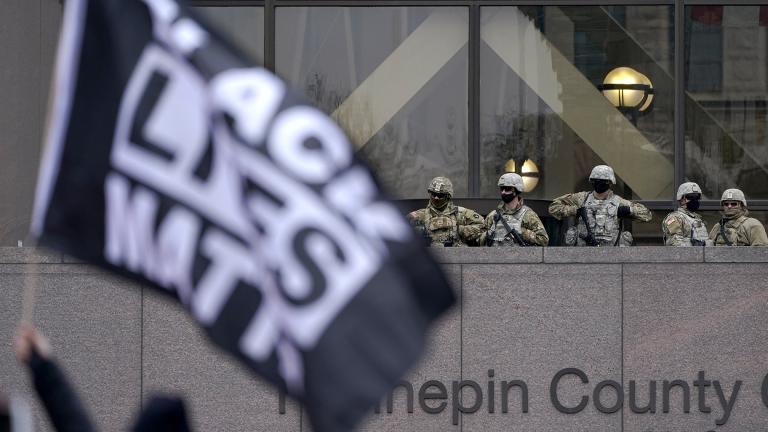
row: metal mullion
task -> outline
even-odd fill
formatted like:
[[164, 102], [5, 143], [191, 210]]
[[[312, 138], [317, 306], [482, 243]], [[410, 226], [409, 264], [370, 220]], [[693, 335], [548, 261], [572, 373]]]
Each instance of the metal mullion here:
[[275, 30], [276, 26], [275, 19], [276, 21], [275, 0], [266, 0], [265, 4], [264, 25], [264, 67], [274, 73], [275, 71], [275, 43], [276, 39]]
[[676, 0], [674, 14], [674, 61], [675, 65], [674, 70], [675, 81], [673, 86], [674, 90], [674, 171], [675, 186], [681, 184], [685, 181], [685, 164], [686, 162], [685, 145], [685, 45], [684, 35], [685, 29], [685, 14], [683, 0]]
[[469, 196], [473, 198], [479, 198], [480, 194], [480, 41], [481, 11], [479, 6], [474, 5], [469, 8], [469, 30], [468, 53], [469, 58], [468, 73], [468, 123], [468, 145], [469, 157], [468, 166], [469, 188]]

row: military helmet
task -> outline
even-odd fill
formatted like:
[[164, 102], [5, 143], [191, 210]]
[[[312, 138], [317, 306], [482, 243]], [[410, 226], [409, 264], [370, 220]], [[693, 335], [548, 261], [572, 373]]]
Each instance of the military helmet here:
[[499, 178], [498, 183], [498, 187], [514, 187], [518, 193], [522, 193], [524, 190], [523, 178], [519, 174], [513, 173], [505, 173]]
[[701, 189], [697, 183], [693, 182], [685, 182], [680, 185], [677, 191], [676, 199], [679, 201], [686, 195], [695, 193], [702, 194]]
[[721, 203], [724, 201], [740, 201], [746, 209], [747, 205], [747, 202], [744, 194], [741, 190], [733, 188], [735, 189], [728, 189], [723, 192], [721, 199]]
[[445, 193], [452, 196], [453, 194], [453, 186], [450, 180], [447, 177], [439, 176], [432, 179], [428, 187], [428, 192], [441, 193]]
[[616, 184], [615, 176], [613, 170], [610, 166], [604, 165], [598, 165], [593, 168], [589, 177], [589, 180], [609, 180], [612, 184]]

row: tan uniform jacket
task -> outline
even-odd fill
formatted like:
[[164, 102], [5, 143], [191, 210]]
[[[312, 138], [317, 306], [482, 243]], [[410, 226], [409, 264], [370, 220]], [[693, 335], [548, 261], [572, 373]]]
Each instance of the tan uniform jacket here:
[[435, 246], [473, 246], [482, 245], [485, 230], [483, 218], [476, 211], [455, 205], [450, 201], [442, 211], [436, 209], [430, 204], [425, 208], [414, 211], [407, 215], [408, 219], [415, 228], [429, 237], [430, 245]]
[[[766, 236], [766, 231], [763, 225], [756, 219], [747, 217], [746, 213], [739, 217], [725, 221], [724, 230], [725, 234], [732, 245], [737, 246], [768, 246], [768, 236]], [[725, 246], [727, 241], [721, 236], [720, 226], [720, 221], [712, 227], [709, 236], [714, 242], [716, 246]]]
[[[575, 216], [578, 210], [584, 203], [590, 191], [583, 191], [564, 195], [553, 200], [549, 207], [549, 213], [559, 220], [571, 216]], [[631, 214], [630, 218], [643, 222], [649, 222], [652, 218], [652, 212], [643, 205], [621, 198], [620, 197], [621, 206], [630, 206]], [[610, 199], [613, 194], [611, 191], [605, 199]]]
[[[499, 213], [502, 217], [507, 216], [508, 221], [523, 212], [520, 230], [521, 237], [528, 243], [540, 246], [546, 246], [549, 241], [548, 235], [539, 217], [533, 210], [521, 203], [518, 207], [512, 210], [507, 209], [502, 202], [497, 208], [489, 213], [485, 220], [486, 235], [492, 235], [491, 231], [498, 230], [505, 234], [506, 230], [501, 221], [496, 222], [496, 214]], [[504, 245], [513, 246], [517, 244], [508, 235], [503, 242], [494, 242], [495, 247]]]

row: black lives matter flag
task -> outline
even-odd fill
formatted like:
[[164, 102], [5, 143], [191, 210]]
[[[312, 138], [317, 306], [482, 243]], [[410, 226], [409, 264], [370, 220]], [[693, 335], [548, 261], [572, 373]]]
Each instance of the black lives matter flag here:
[[418, 358], [428, 323], [453, 303], [453, 295], [437, 265], [428, 257], [397, 208], [384, 199], [369, 171], [355, 156], [344, 134], [329, 118], [286, 89], [285, 84], [264, 69], [252, 66], [175, 0], [67, 0], [47, 142], [38, 185], [32, 231], [42, 243], [152, 285], [178, 299], [218, 345], [238, 357], [260, 375], [304, 402], [316, 431], [348, 431]]

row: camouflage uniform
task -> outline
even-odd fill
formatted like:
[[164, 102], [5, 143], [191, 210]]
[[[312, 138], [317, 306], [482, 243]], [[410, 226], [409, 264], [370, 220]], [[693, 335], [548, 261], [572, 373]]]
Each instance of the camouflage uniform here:
[[545, 229], [541, 221], [535, 212], [521, 202], [515, 209], [509, 210], [502, 203], [485, 218], [485, 226], [487, 230], [488, 241], [485, 243], [491, 246], [520, 246], [513, 237], [507, 230], [500, 218], [503, 217], [509, 227], [519, 233], [524, 241], [531, 245], [540, 246], [545, 246], [549, 243], [549, 238]]
[[[710, 246], [713, 244], [708, 235], [705, 224], [699, 215], [687, 207], [693, 202], [697, 203], [694, 209], [698, 208], [698, 201], [701, 195], [701, 190], [697, 183], [691, 182], [687, 182], [680, 185], [678, 189], [676, 198], [681, 205], [678, 209], [668, 214], [662, 222], [662, 229], [665, 246]], [[692, 194], [696, 196], [695, 201], [689, 201], [683, 206], [682, 199]]]
[[721, 201], [740, 201], [743, 206], [732, 211], [725, 210], [723, 219], [713, 227], [709, 234], [710, 240], [711, 238], [716, 246], [730, 245], [739, 246], [768, 246], [768, 237], [765, 229], [761, 222], [756, 219], [748, 217], [747, 203], [745, 198], [743, 192], [737, 189], [728, 189], [723, 194]]
[[662, 223], [662, 229], [664, 240], [664, 244], [668, 246], [694, 246], [712, 245], [707, 232], [705, 223], [697, 213], [692, 212], [684, 207], [681, 207], [666, 216]]
[[412, 225], [427, 238], [431, 246], [441, 246], [451, 247], [481, 245], [484, 238], [484, 229], [483, 218], [473, 210], [454, 205], [450, 200], [453, 190], [450, 180], [444, 177], [437, 177], [430, 182], [428, 192], [448, 194], [448, 202], [444, 207], [438, 208], [430, 201], [426, 208], [421, 209], [411, 212], [407, 216]]
[[[580, 208], [584, 208], [587, 220], [597, 246], [630, 246], [633, 241], [631, 233], [622, 230], [622, 224], [618, 215], [620, 207], [628, 207], [629, 211], [628, 218], [644, 222], [650, 221], [652, 217], [651, 211], [641, 204], [631, 202], [616, 195], [608, 189], [605, 199], [597, 199], [594, 192], [590, 191], [579, 192], [562, 196], [555, 199], [549, 207], [550, 214], [559, 220], [568, 217], [577, 215]], [[577, 227], [571, 227], [566, 234], [566, 245], [573, 246], [588, 246], [587, 239], [589, 232], [581, 217], [577, 217]], [[604, 165], [594, 167], [589, 180], [596, 180], [609, 181], [615, 185], [615, 177], [611, 168]]]

